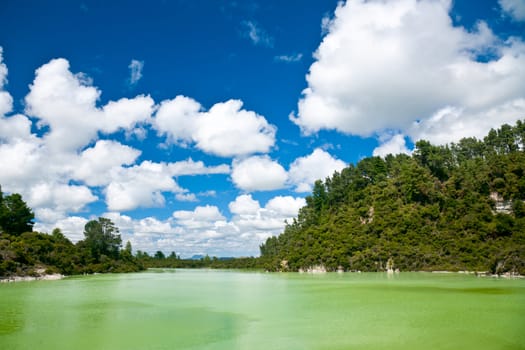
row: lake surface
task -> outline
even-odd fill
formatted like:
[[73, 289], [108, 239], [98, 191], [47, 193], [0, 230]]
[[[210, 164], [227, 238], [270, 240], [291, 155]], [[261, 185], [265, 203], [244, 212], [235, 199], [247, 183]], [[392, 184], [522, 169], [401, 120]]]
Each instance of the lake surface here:
[[510, 280], [454, 274], [404, 273], [397, 275], [355, 273], [311, 275], [205, 270], [151, 270], [145, 273], [104, 275], [68, 278], [60, 281], [43, 281], [0, 284], [0, 349], [287, 349], [525, 349], [525, 280]]

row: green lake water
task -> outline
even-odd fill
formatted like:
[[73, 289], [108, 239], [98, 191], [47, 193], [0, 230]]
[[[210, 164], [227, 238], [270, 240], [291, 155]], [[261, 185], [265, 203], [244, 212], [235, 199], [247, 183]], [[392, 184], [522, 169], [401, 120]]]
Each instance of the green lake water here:
[[404, 273], [398, 275], [349, 273], [317, 275], [201, 270], [151, 270], [145, 273], [104, 275], [68, 278], [60, 281], [43, 281], [0, 284], [0, 349], [260, 349], [463, 349], [525, 349], [525, 280], [511, 280], [455, 274]]

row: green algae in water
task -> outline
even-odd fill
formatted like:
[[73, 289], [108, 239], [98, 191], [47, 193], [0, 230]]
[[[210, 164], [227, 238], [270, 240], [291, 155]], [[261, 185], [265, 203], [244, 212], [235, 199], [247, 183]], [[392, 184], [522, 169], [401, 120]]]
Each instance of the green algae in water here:
[[525, 349], [525, 280], [506, 280], [454, 274], [403, 273], [393, 276], [382, 274], [338, 274], [312, 275], [200, 270], [169, 270], [168, 274], [158, 270], [144, 273], [88, 276], [55, 281], [24, 282], [0, 285], [0, 349], [320, 349]]

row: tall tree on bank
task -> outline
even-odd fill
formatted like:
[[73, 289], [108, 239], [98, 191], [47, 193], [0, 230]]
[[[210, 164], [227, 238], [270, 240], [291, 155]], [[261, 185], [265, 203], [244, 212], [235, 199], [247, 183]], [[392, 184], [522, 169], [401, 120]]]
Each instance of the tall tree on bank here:
[[34, 214], [22, 199], [21, 194], [15, 193], [4, 197], [0, 186], [0, 232], [18, 236], [25, 232], [32, 232], [34, 221]]
[[91, 220], [85, 225], [84, 232], [85, 238], [82, 244], [90, 251], [92, 259], [99, 262], [102, 256], [118, 259], [120, 250], [122, 244], [122, 240], [119, 234], [119, 230], [111, 220], [106, 218], [101, 217], [96, 220]]

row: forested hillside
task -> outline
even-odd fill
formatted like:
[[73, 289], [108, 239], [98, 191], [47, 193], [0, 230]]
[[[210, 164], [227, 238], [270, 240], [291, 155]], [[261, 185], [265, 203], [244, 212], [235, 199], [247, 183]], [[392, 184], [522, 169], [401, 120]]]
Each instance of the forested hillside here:
[[418, 141], [412, 156], [403, 155], [365, 158], [356, 165], [351, 165], [323, 181], [316, 182], [312, 193], [294, 221], [288, 224], [281, 236], [269, 238], [260, 248], [261, 254], [260, 263], [268, 270], [298, 270], [321, 264], [329, 270], [340, 269], [370, 271], [383, 271], [389, 258], [399, 270], [471, 270], [498, 273], [509, 272], [525, 274], [525, 123], [519, 121], [515, 126], [503, 125], [499, 130], [491, 130], [483, 140], [468, 137], [448, 146], [435, 146], [426, 141]]
[[53, 230], [52, 234], [41, 233], [32, 231], [33, 227], [34, 214], [22, 199], [20, 195], [15, 193], [4, 197], [0, 188], [0, 278], [15, 276], [38, 276], [43, 274], [56, 273], [67, 275], [100, 272], [122, 272], [139, 271], [145, 268], [132, 254], [132, 248], [129, 242], [122, 249], [122, 241], [117, 227], [107, 217], [89, 221], [85, 226], [84, 231], [85, 239], [74, 244], [58, 229]]

